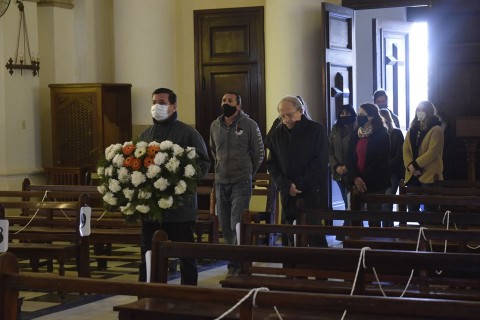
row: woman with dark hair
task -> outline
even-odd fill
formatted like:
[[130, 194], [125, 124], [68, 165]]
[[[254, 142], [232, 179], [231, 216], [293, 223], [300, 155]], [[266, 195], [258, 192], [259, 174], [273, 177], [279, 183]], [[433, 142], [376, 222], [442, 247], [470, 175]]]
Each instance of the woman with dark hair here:
[[[403, 158], [406, 169], [405, 176], [405, 181], [407, 185], [428, 187], [433, 185], [435, 180], [443, 180], [443, 162], [442, 158], [443, 154], [444, 138], [443, 131], [441, 127], [441, 123], [436, 115], [436, 111], [434, 105], [429, 101], [421, 101], [416, 108], [416, 115], [412, 122], [409, 130], [406, 135], [405, 141], [403, 145]], [[418, 206], [409, 206], [409, 210], [418, 211]], [[424, 209], [429, 211], [436, 209], [432, 207]]]
[[[347, 158], [349, 154], [349, 149], [350, 138], [353, 131], [357, 115], [352, 106], [348, 104], [349, 105], [343, 105], [337, 116], [337, 121], [333, 126], [329, 138], [330, 145], [329, 154], [329, 161], [333, 179], [335, 180], [340, 190], [345, 207], [346, 210], [349, 206], [347, 195], [349, 193], [352, 182], [352, 178], [350, 170], [347, 167]], [[344, 225], [350, 225], [346, 220]]]
[[[352, 171], [353, 182], [358, 191], [362, 193], [379, 194], [385, 194], [385, 192], [390, 185], [389, 158], [390, 148], [389, 136], [382, 117], [380, 116], [379, 109], [375, 104], [367, 103], [361, 105], [358, 111], [357, 120], [357, 131], [352, 134], [349, 159], [352, 163], [349, 167]], [[381, 211], [381, 204], [367, 204], [367, 210]], [[369, 226], [376, 226], [380, 227], [380, 222], [369, 222]]]

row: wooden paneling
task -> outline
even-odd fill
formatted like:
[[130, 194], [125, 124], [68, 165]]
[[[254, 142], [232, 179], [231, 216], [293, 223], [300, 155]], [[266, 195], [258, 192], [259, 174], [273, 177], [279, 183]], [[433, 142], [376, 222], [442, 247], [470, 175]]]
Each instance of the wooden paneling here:
[[131, 93], [131, 84], [50, 84], [51, 95], [52, 139], [53, 167], [88, 167], [95, 171], [98, 160], [103, 154], [106, 147], [114, 143], [121, 143], [131, 140], [132, 136]]

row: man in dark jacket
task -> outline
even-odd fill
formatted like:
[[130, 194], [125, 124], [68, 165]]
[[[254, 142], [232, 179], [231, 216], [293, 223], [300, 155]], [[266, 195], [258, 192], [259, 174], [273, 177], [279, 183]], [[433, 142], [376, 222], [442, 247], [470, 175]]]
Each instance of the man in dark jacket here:
[[[328, 167], [328, 151], [329, 145], [325, 129], [320, 123], [307, 119], [304, 114], [304, 106], [296, 96], [285, 96], [279, 103], [278, 110], [282, 123], [272, 133], [270, 137], [270, 154], [267, 163], [268, 170], [273, 177], [281, 193], [283, 210], [282, 223], [293, 223], [297, 218], [296, 199], [303, 198], [306, 208], [324, 209], [328, 207], [327, 187]], [[325, 236], [314, 236], [309, 239], [309, 246], [327, 246]], [[314, 214], [307, 217], [307, 224], [317, 225], [323, 222]], [[282, 241], [285, 246], [289, 244], [284, 237]]]
[[373, 98], [374, 104], [376, 104], [380, 110], [384, 109], [388, 111], [396, 127], [400, 129], [400, 124], [398, 116], [391, 110], [389, 109], [388, 104], [388, 96], [385, 90], [379, 89], [374, 92]]
[[[160, 142], [167, 140], [179, 145], [184, 148], [189, 147], [194, 147], [198, 156], [198, 163], [201, 171], [197, 173], [200, 180], [208, 171], [211, 164], [205, 143], [199, 132], [192, 127], [178, 120], [177, 119], [177, 96], [172, 90], [165, 88], [159, 88], [153, 92], [151, 112], [154, 124], [148, 128], [140, 135], [139, 140], [147, 142], [155, 141]], [[142, 221], [142, 240], [141, 245], [142, 261], [140, 268], [139, 281], [146, 281], [146, 274], [145, 253], [152, 248], [152, 237], [155, 231], [161, 229], [167, 232], [169, 240], [183, 242], [194, 242], [194, 232], [195, 222], [197, 218], [197, 199], [196, 194], [183, 196], [182, 205], [173, 210], [168, 210], [162, 214], [162, 222]], [[198, 278], [197, 264], [196, 259], [180, 259], [181, 277], [181, 283], [188, 285], [196, 285]]]

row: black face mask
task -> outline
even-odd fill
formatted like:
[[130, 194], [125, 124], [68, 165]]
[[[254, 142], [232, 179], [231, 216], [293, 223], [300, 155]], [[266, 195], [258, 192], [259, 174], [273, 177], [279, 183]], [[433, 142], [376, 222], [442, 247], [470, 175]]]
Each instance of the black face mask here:
[[355, 117], [352, 115], [348, 116], [340, 116], [338, 119], [339, 122], [344, 125], [352, 124], [355, 120]]
[[228, 104], [223, 104], [221, 107], [222, 112], [225, 117], [229, 117], [233, 115], [237, 110], [237, 108]]
[[357, 118], [357, 122], [360, 127], [363, 127], [368, 121], [368, 116], [362, 115], [358, 115]]

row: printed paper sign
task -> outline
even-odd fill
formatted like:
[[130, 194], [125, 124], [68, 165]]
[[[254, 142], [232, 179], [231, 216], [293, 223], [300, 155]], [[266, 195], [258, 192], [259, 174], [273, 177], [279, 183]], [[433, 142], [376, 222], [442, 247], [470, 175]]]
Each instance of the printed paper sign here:
[[81, 236], [89, 236], [91, 232], [90, 226], [91, 214], [91, 207], [85, 206], [87, 207], [82, 207], [80, 210], [80, 218], [79, 231]]
[[9, 238], [8, 240], [9, 228], [9, 221], [7, 220], [0, 220], [0, 252], [7, 252], [8, 248]]

